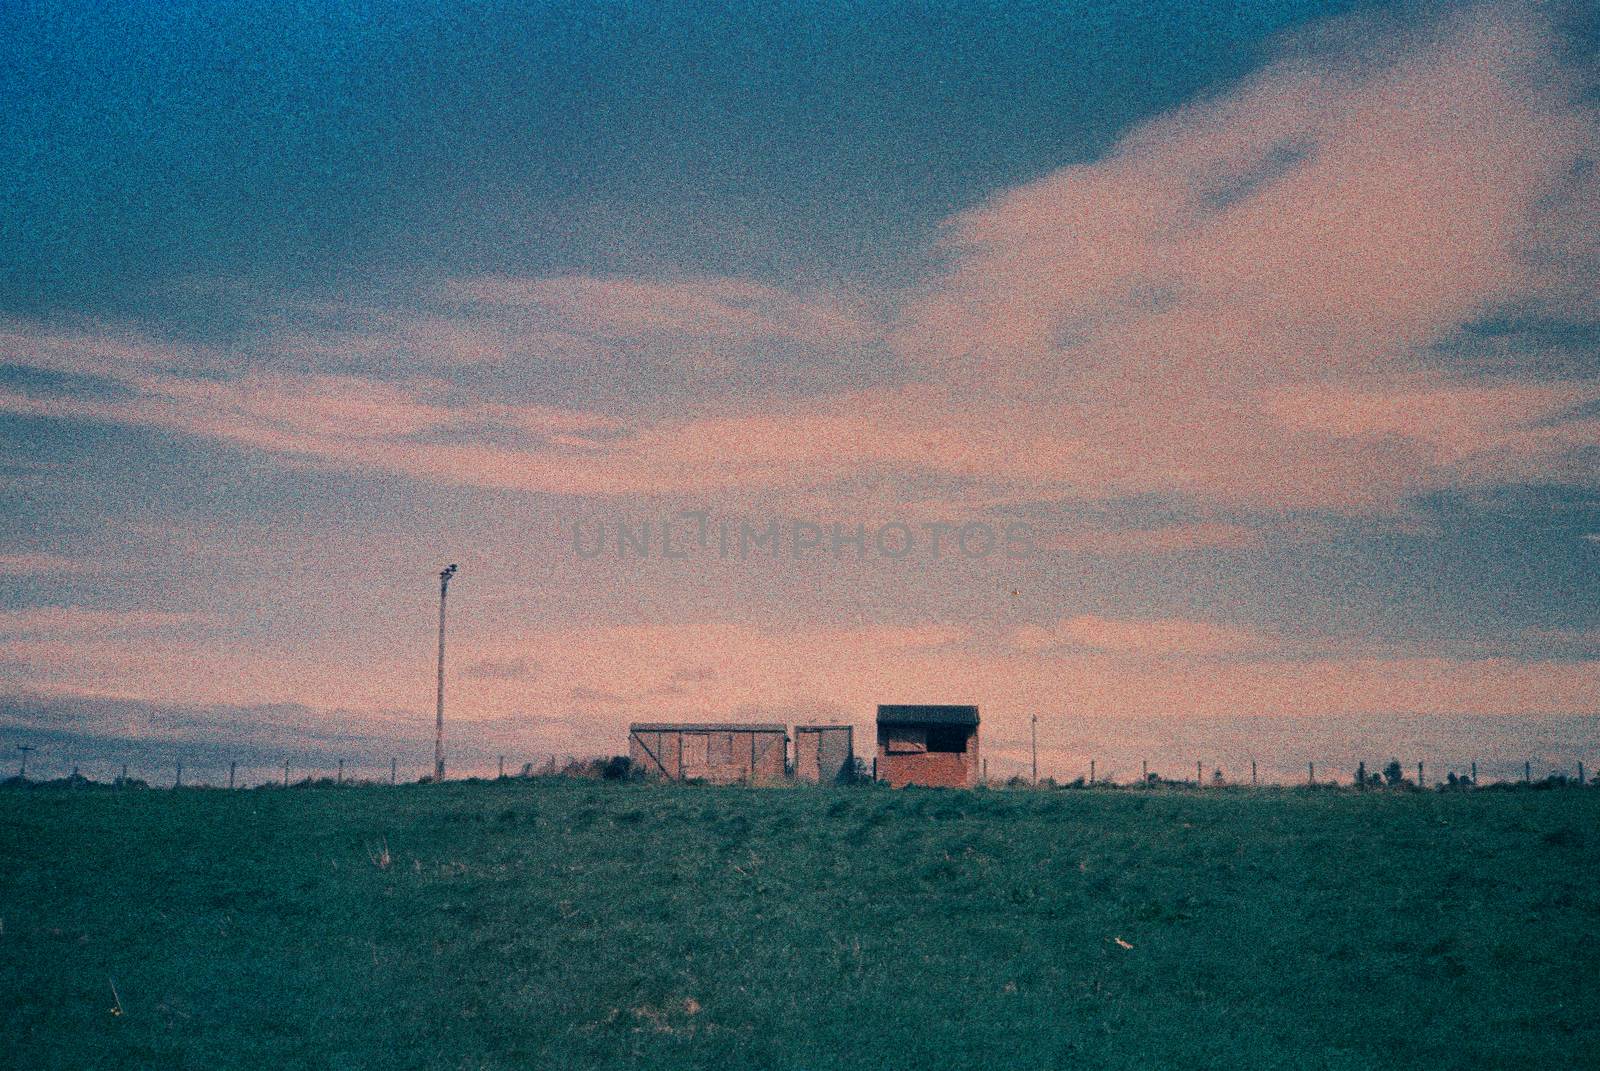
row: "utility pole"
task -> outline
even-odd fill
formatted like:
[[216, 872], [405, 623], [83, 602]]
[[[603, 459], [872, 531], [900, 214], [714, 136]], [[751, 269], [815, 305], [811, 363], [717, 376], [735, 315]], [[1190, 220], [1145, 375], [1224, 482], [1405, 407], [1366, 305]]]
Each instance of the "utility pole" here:
[[21, 763], [18, 776], [20, 778], [25, 778], [26, 764], [29, 753], [37, 750], [34, 746], [28, 745], [18, 745], [16, 750], [21, 753]]
[[435, 759], [435, 782], [443, 781], [445, 774], [445, 765], [443, 747], [444, 706], [445, 702], [445, 638], [446, 600], [448, 585], [458, 566], [453, 563], [440, 572], [440, 588], [436, 724]]
[[1032, 781], [1036, 786], [1038, 782], [1037, 726], [1038, 718], [1035, 712], [1031, 718], [1031, 723], [1032, 743], [1031, 747], [1032, 753]]

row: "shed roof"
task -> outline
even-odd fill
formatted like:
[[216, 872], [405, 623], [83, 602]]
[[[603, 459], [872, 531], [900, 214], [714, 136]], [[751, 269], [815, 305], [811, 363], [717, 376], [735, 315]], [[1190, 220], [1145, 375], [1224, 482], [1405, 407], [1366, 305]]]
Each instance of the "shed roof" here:
[[933, 724], [975, 726], [979, 724], [978, 706], [973, 705], [879, 705], [877, 709], [877, 724]]
[[796, 732], [807, 731], [848, 730], [854, 728], [853, 724], [841, 723], [808, 723], [806, 724], [797, 724], [795, 728]]
[[671, 732], [676, 731], [699, 732], [735, 732], [786, 733], [787, 729], [784, 724], [716, 723], [631, 723], [629, 732]]

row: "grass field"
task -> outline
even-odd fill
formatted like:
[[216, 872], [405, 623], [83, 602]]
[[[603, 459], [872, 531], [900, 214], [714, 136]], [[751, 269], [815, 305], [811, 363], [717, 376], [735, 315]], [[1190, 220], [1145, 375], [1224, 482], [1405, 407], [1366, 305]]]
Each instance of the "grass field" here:
[[[0, 790], [0, 1063], [16, 1068], [465, 1068], [1460, 1067], [1600, 1066], [1600, 791], [1357, 794], [1298, 790], [968, 792], [657, 787], [539, 780], [433, 786], [255, 791]], [[394, 861], [382, 870], [368, 848], [383, 837]]]

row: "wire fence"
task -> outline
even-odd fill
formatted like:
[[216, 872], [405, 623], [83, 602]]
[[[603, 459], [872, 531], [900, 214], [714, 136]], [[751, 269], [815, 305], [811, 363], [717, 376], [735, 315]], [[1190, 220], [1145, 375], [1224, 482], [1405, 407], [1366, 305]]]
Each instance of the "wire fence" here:
[[[1282, 760], [1209, 762], [1205, 759], [1130, 759], [1125, 756], [1076, 758], [1044, 763], [1035, 779], [1030, 759], [1008, 755], [982, 759], [980, 783], [990, 787], [1334, 787], [1406, 786], [1444, 789], [1520, 785], [1600, 787], [1600, 773], [1589, 758], [1545, 755], [1520, 759], [1400, 759], [1386, 756], [1382, 762], [1308, 759], [1297, 769]], [[67, 749], [21, 745], [13, 752], [14, 766], [0, 781], [31, 783], [137, 784], [154, 788], [248, 789], [261, 787], [401, 785], [433, 781], [432, 757], [392, 755], [386, 762], [367, 756], [346, 760], [307, 756], [271, 762], [184, 758], [180, 753], [156, 759], [148, 755], [77, 760]], [[445, 781], [464, 781], [557, 776], [599, 776], [610, 755], [545, 752], [528, 755], [503, 755], [449, 765]], [[864, 774], [870, 779], [872, 756], [857, 756]]]

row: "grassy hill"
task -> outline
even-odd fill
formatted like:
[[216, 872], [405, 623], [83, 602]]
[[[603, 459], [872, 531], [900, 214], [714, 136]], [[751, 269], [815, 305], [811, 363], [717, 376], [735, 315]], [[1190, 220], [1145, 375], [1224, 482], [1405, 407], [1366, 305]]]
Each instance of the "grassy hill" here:
[[[1375, 794], [1300, 790], [965, 792], [654, 787], [548, 780], [387, 788], [163, 792], [0, 790], [0, 1065], [22, 1068], [1160, 1067], [1599, 1066], [1600, 790]], [[372, 860], [381, 840], [393, 858], [386, 870]]]

